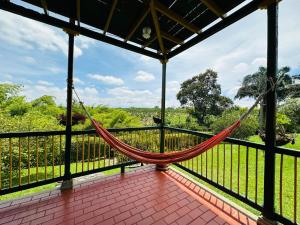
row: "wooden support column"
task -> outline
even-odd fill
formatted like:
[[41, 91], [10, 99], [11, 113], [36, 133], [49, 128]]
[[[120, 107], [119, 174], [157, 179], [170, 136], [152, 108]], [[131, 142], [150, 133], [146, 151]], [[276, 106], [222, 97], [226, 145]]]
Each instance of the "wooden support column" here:
[[[162, 77], [161, 96], [161, 115], [160, 134], [160, 153], [164, 153], [165, 143], [165, 132], [164, 128], [165, 124], [165, 111], [166, 103], [165, 105], [166, 99], [166, 68], [167, 60], [163, 60], [161, 61], [162, 65]], [[167, 170], [167, 165], [156, 165], [156, 169], [164, 171]]]
[[[264, 190], [264, 194], [263, 217], [259, 220], [258, 224], [276, 224], [274, 217], [275, 208], [274, 206], [275, 184], [275, 150], [274, 148], [276, 144], [276, 96], [275, 89], [273, 89], [266, 96], [266, 139], [265, 143], [266, 147], [265, 154]], [[267, 85], [267, 91], [272, 87], [272, 83], [276, 83], [276, 76], [278, 68], [278, 7], [277, 3], [273, 3], [267, 7], [268, 24], [267, 33], [268, 34], [267, 53], [267, 76], [268, 80]]]
[[[68, 68], [67, 89], [67, 107], [66, 126], [66, 130], [65, 151], [65, 167], [64, 180], [62, 184], [61, 189], [69, 189], [73, 187], [72, 182], [70, 168], [70, 156], [72, 132], [72, 99], [73, 77], [73, 71], [74, 49], [74, 33], [70, 32], [68, 32], [69, 39], [68, 54]], [[73, 20], [69, 22], [73, 24], [74, 24], [74, 20]]]

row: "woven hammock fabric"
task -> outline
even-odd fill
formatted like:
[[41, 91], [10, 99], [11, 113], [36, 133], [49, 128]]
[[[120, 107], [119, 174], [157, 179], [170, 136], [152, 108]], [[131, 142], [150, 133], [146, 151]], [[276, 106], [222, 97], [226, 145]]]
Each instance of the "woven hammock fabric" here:
[[191, 148], [186, 149], [181, 151], [174, 151], [166, 153], [161, 153], [147, 152], [134, 147], [127, 144], [121, 141], [109, 132], [103, 127], [99, 124], [92, 118], [92, 124], [95, 128], [97, 133], [112, 147], [130, 158], [140, 162], [147, 163], [158, 164], [162, 165], [163, 164], [167, 164], [184, 161], [195, 157], [210, 149], [220, 143], [232, 134], [240, 125], [240, 119], [233, 124], [219, 133], [207, 140]]

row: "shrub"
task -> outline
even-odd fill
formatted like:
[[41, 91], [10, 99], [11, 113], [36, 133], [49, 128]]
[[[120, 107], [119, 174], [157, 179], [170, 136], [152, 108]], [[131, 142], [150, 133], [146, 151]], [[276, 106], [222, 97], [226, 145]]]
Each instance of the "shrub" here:
[[[217, 133], [221, 131], [235, 122], [241, 115], [247, 111], [247, 108], [233, 107], [233, 108], [225, 110], [220, 117], [216, 117], [213, 121], [211, 126], [213, 133]], [[243, 120], [241, 126], [230, 136], [234, 138], [245, 139], [255, 134], [258, 128], [258, 120], [257, 111], [253, 111], [244, 121]]]

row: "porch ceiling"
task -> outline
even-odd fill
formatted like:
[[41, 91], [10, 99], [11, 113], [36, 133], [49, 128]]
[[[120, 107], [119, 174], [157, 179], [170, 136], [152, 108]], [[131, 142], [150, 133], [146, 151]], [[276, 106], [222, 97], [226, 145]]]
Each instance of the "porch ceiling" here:
[[[234, 9], [247, 1], [243, 0], [170, 0], [163, 1], [161, 0], [91, 0], [87, 1], [81, 0], [21, 0], [40, 8], [45, 12], [41, 14], [34, 10], [22, 7], [16, 3], [11, 3], [8, 1], [0, 1], [0, 8], [5, 10], [62, 28], [70, 28], [84, 35], [146, 55], [156, 58], [170, 58], [194, 45], [258, 9], [264, 0], [253, 0], [241, 8], [235, 11]], [[63, 24], [67, 22], [62, 16], [76, 21], [76, 25], [68, 27]], [[150, 27], [151, 29], [150, 37], [147, 39], [143, 37], [143, 28]], [[232, 10], [234, 12], [227, 16], [227, 13]], [[87, 30], [80, 29], [85, 27]]]

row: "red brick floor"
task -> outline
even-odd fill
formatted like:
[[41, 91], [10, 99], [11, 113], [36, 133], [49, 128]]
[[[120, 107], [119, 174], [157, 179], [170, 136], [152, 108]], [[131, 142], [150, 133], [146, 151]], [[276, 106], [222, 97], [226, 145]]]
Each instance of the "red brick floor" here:
[[128, 172], [123, 175], [117, 175], [106, 177], [76, 185], [74, 189], [62, 192], [55, 190], [33, 196], [15, 200], [10, 202], [4, 202], [0, 203], [0, 224], [89, 224], [105, 224], [109, 225], [116, 224], [133, 224], [142, 225], [159, 224], [163, 225], [168, 224], [176, 224], [180, 225], [189, 224], [196, 225], [207, 224], [212, 225], [227, 224], [256, 224], [256, 222], [241, 212], [185, 178], [171, 169], [166, 172], [158, 172], [152, 167], [143, 167], [134, 171]]

